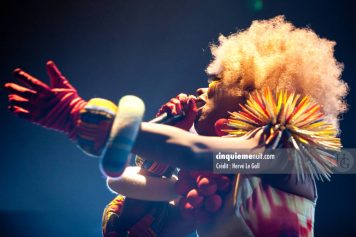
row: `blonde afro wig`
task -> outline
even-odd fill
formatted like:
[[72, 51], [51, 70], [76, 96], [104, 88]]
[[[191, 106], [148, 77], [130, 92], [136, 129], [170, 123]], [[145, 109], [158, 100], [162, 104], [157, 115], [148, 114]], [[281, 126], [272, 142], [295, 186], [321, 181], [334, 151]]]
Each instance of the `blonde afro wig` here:
[[234, 96], [245, 96], [250, 92], [267, 86], [274, 90], [282, 89], [304, 95], [308, 95], [315, 99], [317, 103], [321, 105], [322, 109], [328, 120], [338, 127], [338, 116], [347, 110], [347, 105], [344, 99], [348, 91], [347, 84], [340, 78], [344, 66], [334, 58], [334, 47], [336, 43], [320, 37], [309, 28], [297, 28], [285, 20], [284, 16], [278, 16], [269, 20], [255, 20], [248, 29], [232, 34], [227, 37], [220, 36], [218, 45], [211, 45], [213, 60], [206, 70], [208, 74], [219, 79], [222, 88], [224, 88], [224, 92]]

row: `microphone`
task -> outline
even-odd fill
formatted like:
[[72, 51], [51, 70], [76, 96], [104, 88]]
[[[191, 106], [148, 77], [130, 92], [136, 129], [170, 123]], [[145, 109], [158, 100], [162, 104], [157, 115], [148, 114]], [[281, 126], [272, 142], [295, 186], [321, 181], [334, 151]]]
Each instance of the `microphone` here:
[[149, 123], [156, 123], [160, 124], [173, 125], [180, 121], [184, 118], [185, 114], [183, 111], [182, 113], [175, 115], [173, 115], [169, 113], [166, 112], [149, 121]]

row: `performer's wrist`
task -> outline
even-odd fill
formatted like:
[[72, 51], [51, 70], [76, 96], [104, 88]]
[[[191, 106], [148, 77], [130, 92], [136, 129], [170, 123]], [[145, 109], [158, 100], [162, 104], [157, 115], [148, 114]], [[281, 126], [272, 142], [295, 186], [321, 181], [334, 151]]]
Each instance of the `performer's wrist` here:
[[100, 156], [107, 142], [114, 118], [117, 110], [117, 106], [109, 100], [98, 98], [93, 98], [87, 102], [83, 108], [77, 114], [77, 119], [75, 125], [75, 131], [73, 139], [82, 150], [87, 154], [91, 156]]

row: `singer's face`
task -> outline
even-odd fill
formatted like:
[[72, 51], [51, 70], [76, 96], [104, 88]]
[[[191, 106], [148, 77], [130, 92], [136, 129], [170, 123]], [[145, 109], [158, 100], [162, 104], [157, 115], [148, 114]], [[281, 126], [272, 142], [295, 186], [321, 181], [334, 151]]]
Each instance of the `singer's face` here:
[[238, 106], [242, 99], [235, 96], [228, 95], [228, 93], [224, 93], [224, 88], [221, 88], [220, 82], [216, 82], [210, 83], [209, 88], [200, 88], [196, 91], [197, 95], [197, 99], [196, 101], [198, 109], [198, 114], [195, 121], [194, 125], [197, 132], [202, 135], [211, 136], [216, 136], [214, 125], [217, 120], [223, 118], [228, 118], [228, 112], [238, 111], [239, 106]]

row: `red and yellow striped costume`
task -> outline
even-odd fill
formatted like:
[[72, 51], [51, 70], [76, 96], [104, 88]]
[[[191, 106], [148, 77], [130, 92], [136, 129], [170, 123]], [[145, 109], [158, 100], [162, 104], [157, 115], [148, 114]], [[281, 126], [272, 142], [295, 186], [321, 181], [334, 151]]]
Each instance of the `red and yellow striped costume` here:
[[[307, 175], [320, 179], [324, 178], [328, 179], [332, 168], [336, 166], [335, 159], [326, 151], [330, 150], [337, 151], [341, 146], [340, 139], [336, 137], [337, 131], [333, 126], [325, 121], [318, 105], [310, 98], [282, 91], [274, 93], [268, 88], [261, 93], [257, 92], [251, 95], [246, 105], [241, 105], [241, 111], [232, 113], [228, 123], [231, 129], [226, 130], [231, 138], [244, 135], [248, 136], [263, 128], [264, 137], [260, 144], [273, 149], [283, 146], [288, 142], [299, 152], [299, 157], [292, 154], [289, 158], [295, 165], [299, 180], [303, 181]], [[252, 232], [254, 236], [303, 236], [308, 237], [313, 236], [314, 212], [316, 199], [312, 201], [302, 197], [282, 191], [263, 181], [260, 177], [250, 176], [241, 178], [236, 190], [237, 198], [235, 207], [235, 215], [242, 218]], [[111, 102], [95, 99], [88, 102], [87, 106], [81, 111], [81, 116], [78, 125], [78, 145], [89, 154], [99, 155], [106, 142], [116, 108]], [[168, 203], [160, 203], [154, 206], [125, 232], [129, 236], [158, 236], [165, 224], [168, 208]], [[103, 233], [105, 237], [121, 236], [118, 230], [120, 224], [119, 217], [124, 207], [125, 198], [119, 195], [106, 207], [103, 217]], [[169, 176], [173, 174], [174, 168], [154, 162], [145, 160], [137, 157], [136, 164], [156, 176]], [[240, 230], [217, 225], [215, 230], [204, 234], [204, 236], [216, 236], [216, 233], [222, 233], [226, 236], [235, 236]], [[229, 233], [220, 228], [233, 229]]]

